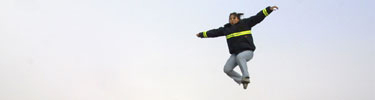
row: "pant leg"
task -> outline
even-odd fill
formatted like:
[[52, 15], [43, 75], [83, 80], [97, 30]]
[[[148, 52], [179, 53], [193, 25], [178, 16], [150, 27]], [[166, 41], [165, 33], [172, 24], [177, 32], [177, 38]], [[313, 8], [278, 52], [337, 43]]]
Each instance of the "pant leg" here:
[[236, 62], [236, 55], [232, 54], [227, 61], [224, 67], [224, 72], [236, 82], [239, 84], [241, 83], [242, 78], [240, 74], [239, 74], [233, 70], [238, 64]]
[[248, 69], [247, 65], [247, 61], [250, 61], [252, 59], [253, 55], [253, 51], [249, 50], [245, 50], [247, 51], [239, 52], [241, 53], [237, 54], [236, 59], [237, 64], [239, 65], [242, 73], [242, 78], [245, 77], [249, 77]]

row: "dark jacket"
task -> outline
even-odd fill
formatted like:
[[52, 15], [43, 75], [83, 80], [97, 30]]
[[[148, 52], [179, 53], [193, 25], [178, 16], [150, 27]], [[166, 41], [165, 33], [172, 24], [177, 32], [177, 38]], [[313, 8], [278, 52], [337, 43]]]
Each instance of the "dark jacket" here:
[[205, 38], [222, 36], [226, 36], [228, 46], [230, 54], [237, 54], [241, 52], [246, 50], [250, 50], [254, 51], [256, 48], [253, 41], [253, 37], [251, 33], [251, 28], [262, 21], [262, 20], [272, 12], [272, 9], [271, 11], [269, 6], [255, 15], [248, 18], [245, 18], [241, 20], [236, 24], [232, 25], [228, 23], [223, 26], [225, 27], [222, 27], [204, 32], [199, 33], [199, 37]]

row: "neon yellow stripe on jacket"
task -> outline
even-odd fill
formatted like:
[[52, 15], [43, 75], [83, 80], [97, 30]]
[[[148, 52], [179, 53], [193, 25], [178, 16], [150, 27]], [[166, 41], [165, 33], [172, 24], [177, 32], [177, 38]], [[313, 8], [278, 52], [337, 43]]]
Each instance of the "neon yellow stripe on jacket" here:
[[207, 35], [207, 31], [206, 31], [204, 32], [203, 33], [203, 37], [205, 38], [209, 37]]
[[226, 36], [227, 39], [229, 39], [233, 37], [236, 37], [244, 35], [251, 34], [251, 30], [246, 30], [248, 31], [243, 31], [234, 33], [227, 35]]
[[263, 14], [266, 16], [268, 16], [267, 8], [263, 9]]

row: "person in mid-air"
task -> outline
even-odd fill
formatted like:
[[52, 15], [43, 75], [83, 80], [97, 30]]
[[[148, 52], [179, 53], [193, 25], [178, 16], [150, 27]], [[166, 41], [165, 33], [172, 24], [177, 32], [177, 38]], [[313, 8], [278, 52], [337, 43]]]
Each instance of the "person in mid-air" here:
[[[230, 13], [229, 19], [229, 23], [225, 24], [224, 27], [222, 27], [215, 29], [198, 33], [196, 36], [202, 38], [208, 38], [213, 37], [226, 36], [227, 44], [231, 55], [227, 61], [224, 67], [224, 72], [236, 82], [239, 84], [242, 84], [244, 89], [246, 89], [248, 84], [250, 83], [250, 79], [247, 66], [247, 62], [252, 59], [254, 51], [256, 48], [253, 42], [253, 38], [251, 30], [253, 26], [254, 26], [259, 23], [274, 10], [278, 9], [278, 7], [276, 6], [269, 6], [262, 10], [254, 16], [252, 16], [248, 18], [241, 19], [241, 15], [243, 15], [243, 13], [235, 13], [237, 12]], [[239, 65], [242, 73], [242, 75], [233, 70], [237, 65]]]

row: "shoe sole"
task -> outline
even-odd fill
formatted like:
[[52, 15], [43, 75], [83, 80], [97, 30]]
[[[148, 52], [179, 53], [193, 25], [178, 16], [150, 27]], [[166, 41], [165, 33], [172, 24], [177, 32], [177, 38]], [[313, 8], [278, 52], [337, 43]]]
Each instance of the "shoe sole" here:
[[243, 83], [243, 88], [246, 89], [247, 89], [248, 83]]
[[246, 89], [247, 89], [247, 87], [250, 82], [250, 80], [248, 79], [244, 79], [242, 83], [243, 84], [243, 88]]

